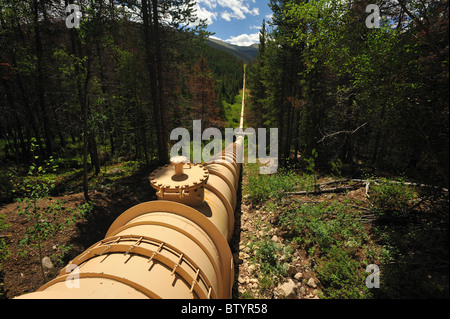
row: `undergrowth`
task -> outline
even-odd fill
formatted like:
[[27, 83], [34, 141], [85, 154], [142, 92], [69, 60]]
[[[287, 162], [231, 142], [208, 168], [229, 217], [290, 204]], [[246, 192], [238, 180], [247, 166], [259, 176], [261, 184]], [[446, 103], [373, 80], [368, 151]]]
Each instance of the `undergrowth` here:
[[[377, 179], [370, 184], [370, 198], [363, 197], [355, 198], [347, 196], [348, 194], [297, 197], [289, 196], [285, 193], [300, 190], [313, 190], [320, 182], [314, 172], [295, 172], [291, 170], [281, 169], [274, 175], [259, 175], [258, 166], [250, 164], [247, 168], [248, 180], [244, 192], [252, 204], [260, 209], [274, 212], [277, 217], [272, 227], [282, 228], [284, 239], [292, 244], [284, 246], [264, 237], [257, 242], [254, 257], [261, 265], [261, 271], [264, 279], [260, 285], [270, 288], [275, 286], [274, 276], [284, 276], [286, 267], [279, 257], [286, 251], [286, 247], [297, 247], [305, 252], [312, 262], [313, 268], [321, 284], [321, 298], [351, 299], [366, 298], [423, 298], [429, 296], [435, 298], [448, 297], [448, 265], [449, 215], [448, 194], [432, 188], [419, 189], [405, 183], [403, 179]], [[366, 270], [367, 265], [377, 265], [380, 269], [380, 289], [370, 289], [365, 285], [369, 274]]]

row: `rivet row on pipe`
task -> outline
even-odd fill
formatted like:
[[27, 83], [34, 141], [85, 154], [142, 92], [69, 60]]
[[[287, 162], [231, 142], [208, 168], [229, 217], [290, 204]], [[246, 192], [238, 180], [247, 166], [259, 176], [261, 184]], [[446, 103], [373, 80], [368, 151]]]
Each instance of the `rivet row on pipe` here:
[[[18, 297], [23, 299], [94, 298], [123, 299], [127, 298], [202, 299], [230, 299], [234, 276], [234, 264], [229, 244], [234, 228], [234, 212], [236, 208], [240, 172], [244, 138], [240, 134], [235, 141], [204, 165], [189, 163], [188, 159], [183, 157], [171, 157], [171, 164], [157, 169], [149, 177], [151, 186], [156, 189], [159, 200], [140, 204], [131, 208], [118, 217], [110, 227], [104, 239], [96, 243], [74, 259], [62, 270], [56, 278], [47, 283], [35, 292]], [[245, 94], [244, 93], [239, 128], [243, 129]]]

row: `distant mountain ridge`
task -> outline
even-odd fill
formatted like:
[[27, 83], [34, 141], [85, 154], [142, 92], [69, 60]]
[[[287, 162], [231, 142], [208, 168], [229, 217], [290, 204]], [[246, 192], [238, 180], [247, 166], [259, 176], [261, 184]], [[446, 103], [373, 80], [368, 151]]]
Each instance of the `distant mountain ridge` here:
[[238, 58], [242, 60], [246, 63], [253, 62], [256, 58], [258, 52], [259, 44], [254, 44], [250, 46], [240, 46], [227, 43], [220, 40], [210, 38], [207, 40], [207, 44], [217, 49], [227, 52], [231, 53]]

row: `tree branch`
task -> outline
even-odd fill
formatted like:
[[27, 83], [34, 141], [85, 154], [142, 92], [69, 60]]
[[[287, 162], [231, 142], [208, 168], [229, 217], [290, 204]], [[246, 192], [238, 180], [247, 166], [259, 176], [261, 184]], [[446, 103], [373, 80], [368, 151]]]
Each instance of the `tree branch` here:
[[352, 131], [340, 131], [329, 134], [322, 137], [317, 143], [322, 143], [325, 139], [330, 138], [337, 135], [342, 134], [354, 134], [359, 130], [366, 125], [367, 125], [367, 122]]

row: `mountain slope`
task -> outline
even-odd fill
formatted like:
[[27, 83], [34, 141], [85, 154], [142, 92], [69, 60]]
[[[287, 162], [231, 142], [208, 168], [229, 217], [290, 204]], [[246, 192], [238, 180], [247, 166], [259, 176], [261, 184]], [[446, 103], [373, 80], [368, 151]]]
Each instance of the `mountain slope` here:
[[251, 62], [255, 60], [258, 52], [258, 45], [256, 44], [247, 47], [245, 46], [240, 46], [234, 45], [215, 39], [211, 38], [207, 40], [207, 44], [217, 49], [231, 53], [238, 58], [242, 60], [246, 63]]

